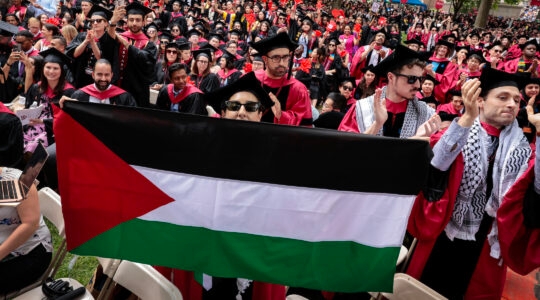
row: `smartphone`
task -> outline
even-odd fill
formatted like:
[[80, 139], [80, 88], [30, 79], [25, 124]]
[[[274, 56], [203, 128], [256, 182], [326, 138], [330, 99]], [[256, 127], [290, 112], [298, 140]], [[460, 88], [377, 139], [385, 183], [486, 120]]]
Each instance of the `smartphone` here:
[[115, 0], [115, 6], [123, 6], [124, 4], [124, 0]]
[[21, 50], [21, 44], [15, 44], [13, 48], [13, 51], [16, 52], [20, 52]]

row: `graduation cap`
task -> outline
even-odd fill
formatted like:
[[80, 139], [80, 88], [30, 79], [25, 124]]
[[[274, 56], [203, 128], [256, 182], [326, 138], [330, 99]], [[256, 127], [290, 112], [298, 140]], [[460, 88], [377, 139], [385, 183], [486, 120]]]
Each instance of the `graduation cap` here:
[[467, 50], [467, 56], [469, 51], [470, 51], [470, 47], [469, 45], [465, 45], [463, 46], [455, 46], [455, 49], [456, 53], [460, 51], [461, 50]]
[[447, 40], [449, 39], [447, 38], [453, 38], [455, 42], [456, 39], [457, 41], [457, 36], [452, 33], [450, 34], [449, 34], [442, 36], [442, 39]]
[[404, 43], [408, 45], [411, 44], [416, 44], [420, 46], [422, 45], [426, 45], [423, 42], [415, 38], [411, 39], [410, 39], [404, 42]]
[[512, 86], [517, 87], [520, 91], [527, 81], [525, 77], [499, 70], [487, 67], [482, 70], [480, 78], [481, 83], [480, 86], [482, 90], [480, 96], [485, 96], [492, 89], [505, 86]]
[[431, 75], [427, 74], [425, 77], [425, 80], [429, 80], [429, 81], [433, 82], [434, 86], [438, 85], [439, 84], [441, 83], [433, 77]]
[[443, 45], [449, 48], [450, 52], [453, 48], [454, 50], [455, 44], [453, 43], [451, 43], [443, 39], [441, 39], [435, 43], [437, 44], [435, 45]]
[[267, 55], [267, 53], [275, 49], [280, 48], [286, 48], [290, 51], [294, 51], [298, 46], [298, 44], [294, 43], [290, 38], [288, 34], [284, 32], [280, 32], [280, 33], [272, 37], [263, 39], [255, 43], [252, 43], [251, 46], [261, 55]]
[[165, 49], [174, 48], [178, 50], [180, 50], [180, 45], [176, 43], [168, 43], [165, 47]]
[[332, 16], [327, 12], [323, 10], [322, 12], [321, 10], [321, 17], [325, 17], [332, 18]]
[[370, 65], [363, 68], [361, 70], [362, 73], [367, 73], [365, 72], [369, 71], [373, 73], [374, 66], [370, 64]]
[[447, 121], [453, 121], [456, 117], [460, 117], [459, 116], [458, 114], [451, 114], [445, 111], [442, 111], [442, 110], [437, 113], [439, 116], [442, 122]]
[[417, 27], [421, 27], [423, 30], [424, 28], [425, 27], [423, 23], [416, 23], [415, 25], [415, 29]]
[[55, 48], [52, 47], [48, 49], [40, 52], [38, 54], [44, 58], [44, 63], [52, 62], [53, 63], [57, 63], [61, 65], [61, 66], [68, 65], [71, 63], [71, 58], [66, 55]]
[[536, 47], [537, 51], [539, 48], [539, 46], [536, 40], [537, 39], [532, 39], [527, 41], [523, 44], [519, 45], [519, 46], [521, 50], [525, 49], [528, 45], [532, 45]]
[[6, 22], [2, 21], [0, 21], [0, 34], [4, 36], [11, 36], [15, 34], [19, 31], [19, 28], [16, 26]]
[[159, 37], [160, 40], [167, 39], [169, 42], [173, 40], [174, 38], [170, 32], [171, 31], [162, 31]]
[[157, 30], [155, 31], [159, 30], [159, 26], [156, 23], [152, 22], [148, 24], [145, 27], [145, 31], [151, 28], [153, 28]]
[[301, 21], [302, 23], [306, 22], [306, 21], [310, 23], [310, 26], [313, 26], [314, 22], [310, 17], [306, 16], [305, 15], [302, 19], [301, 17]]
[[425, 97], [421, 99], [420, 100], [426, 103], [431, 103], [435, 105], [436, 108], [439, 104], [439, 103], [435, 98], [433, 95], [432, 96], [426, 97]]
[[494, 47], [497, 46], [501, 46], [502, 48], [502, 42], [499, 40], [496, 41], [492, 43], [487, 47], [485, 48], [489, 50], [490, 50]]
[[153, 11], [152, 10], [152, 9], [145, 6], [140, 3], [136, 0], [131, 3], [127, 5], [125, 9], [126, 9], [127, 15], [140, 15], [145, 16]]
[[215, 22], [214, 21], [213, 27], [215, 28], [219, 25], [220, 25], [224, 28], [227, 28], [227, 24], [224, 22], [220, 20], [219, 20]]
[[205, 95], [207, 102], [213, 107], [215, 111], [220, 112], [224, 107], [224, 102], [229, 100], [236, 93], [243, 91], [252, 92], [266, 110], [274, 105], [274, 103], [270, 98], [267, 92], [263, 89], [260, 81], [255, 76], [254, 72], [249, 72], [234, 82], [223, 87], [216, 89]]
[[[522, 38], [528, 39], [528, 36], [524, 34], [519, 34], [517, 37], [518, 40]], [[512, 39], [512, 37], [510, 36], [507, 38]]]
[[392, 53], [376, 65], [373, 69], [374, 73], [380, 76], [387, 76], [387, 73], [396, 70], [409, 63], [415, 59], [424, 60], [421, 54], [417, 52], [412, 50], [405, 46], [399, 44]]
[[196, 29], [194, 28], [190, 30], [186, 33], [186, 37], [188, 38], [192, 36], [193, 35], [202, 36], [201, 32], [200, 32]]
[[212, 40], [210, 39], [217, 38], [220, 42], [223, 41], [224, 41], [224, 39], [222, 35], [214, 32], [207, 34], [207, 40]]
[[478, 38], [480, 38], [480, 36], [478, 32], [476, 31], [472, 31], [469, 35], [470, 38], [472, 38], [476, 36]]
[[201, 55], [206, 56], [211, 62], [212, 60], [212, 54], [210, 49], [208, 48], [201, 48], [197, 50], [193, 50], [192, 53], [193, 57], [196, 58]]
[[342, 80], [341, 81], [341, 85], [345, 82], [351, 82], [354, 90], [355, 87], [356, 89], [357, 84], [356, 86], [356, 78], [354, 77], [346, 77]]
[[486, 61], [481, 50], [470, 50], [467, 56], [467, 60], [471, 58], [475, 58], [475, 59], [479, 60], [480, 64], [485, 63]]
[[219, 57], [221, 58], [219, 59], [224, 58], [228, 61], [233, 62], [237, 60], [236, 56], [232, 54], [227, 51], [223, 51], [223, 53], [221, 57]]
[[181, 50], [191, 50], [191, 43], [187, 41], [183, 42], [185, 41], [176, 41], [177, 46], [178, 44], [178, 49]]
[[215, 53], [218, 49], [211, 45], [211, 44], [207, 42], [203, 42], [199, 44], [199, 49], [208, 49], [210, 52]]
[[242, 36], [243, 32], [239, 30], [235, 29], [232, 30], [228, 32], [230, 33], [228, 34], [233, 35]]
[[209, 33], [208, 32], [208, 30], [205, 25], [202, 21], [197, 21], [193, 26], [194, 29], [200, 29], [205, 34]]
[[[530, 84], [540, 85], [540, 78], [535, 77], [531, 77], [529, 72], [529, 76], [524, 76], [525, 78], [523, 85], [523, 87], [524, 87]], [[519, 74], [527, 74], [524, 72], [520, 72], [522, 73], [516, 73]]]
[[113, 12], [106, 8], [99, 5], [93, 5], [88, 13], [88, 17], [90, 17], [93, 15], [101, 16], [107, 20], [109, 20], [112, 18], [113, 14]]

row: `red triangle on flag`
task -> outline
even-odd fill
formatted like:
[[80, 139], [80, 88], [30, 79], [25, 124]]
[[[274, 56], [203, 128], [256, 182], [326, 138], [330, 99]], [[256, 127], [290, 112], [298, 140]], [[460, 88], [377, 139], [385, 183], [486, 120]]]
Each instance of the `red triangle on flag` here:
[[[61, 198], [66, 230], [68, 250], [72, 250], [92, 238], [124, 222], [140, 216], [174, 200], [114, 153], [96, 137], [64, 111], [56, 111], [54, 122], [54, 129], [57, 148], [57, 163]], [[77, 140], [68, 140], [70, 137], [77, 137]]]

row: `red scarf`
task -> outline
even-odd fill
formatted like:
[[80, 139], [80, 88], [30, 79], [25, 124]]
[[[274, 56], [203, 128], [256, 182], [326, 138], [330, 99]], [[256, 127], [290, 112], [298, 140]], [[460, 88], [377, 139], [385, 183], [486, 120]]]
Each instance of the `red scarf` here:
[[222, 69], [217, 72], [217, 75], [223, 80], [227, 79], [227, 78], [235, 72], [238, 70], [234, 68], [230, 70], [229, 70], [226, 75], [223, 69]]
[[142, 32], [135, 34], [134, 34], [129, 31], [125, 31], [127, 32], [120, 33], [120, 35], [127, 39], [129, 40], [127, 41], [135, 41], [131, 43], [133, 45], [139, 49], [143, 49], [147, 44], [149, 40], [147, 36], [143, 33]]
[[83, 92], [102, 101], [106, 99], [114, 97], [119, 95], [125, 92], [124, 90], [116, 86], [112, 85], [107, 90], [103, 91], [96, 89], [95, 84], [91, 84], [81, 88]]
[[169, 98], [170, 99], [172, 104], [175, 104], [180, 102], [193, 93], [200, 93], [202, 94], [203, 92], [197, 88], [189, 84], [186, 84], [186, 85], [176, 97], [175, 97], [173, 92], [174, 86], [174, 84], [168, 84], [167, 89], [168, 94]]

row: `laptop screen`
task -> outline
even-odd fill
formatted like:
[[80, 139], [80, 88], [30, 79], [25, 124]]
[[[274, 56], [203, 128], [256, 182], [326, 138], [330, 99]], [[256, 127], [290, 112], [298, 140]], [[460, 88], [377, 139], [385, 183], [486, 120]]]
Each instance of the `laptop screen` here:
[[37, 177], [41, 170], [45, 162], [48, 157], [48, 153], [44, 147], [40, 142], [26, 165], [25, 168], [20, 177], [20, 180], [23, 185], [23, 192], [25, 196], [34, 181]]

